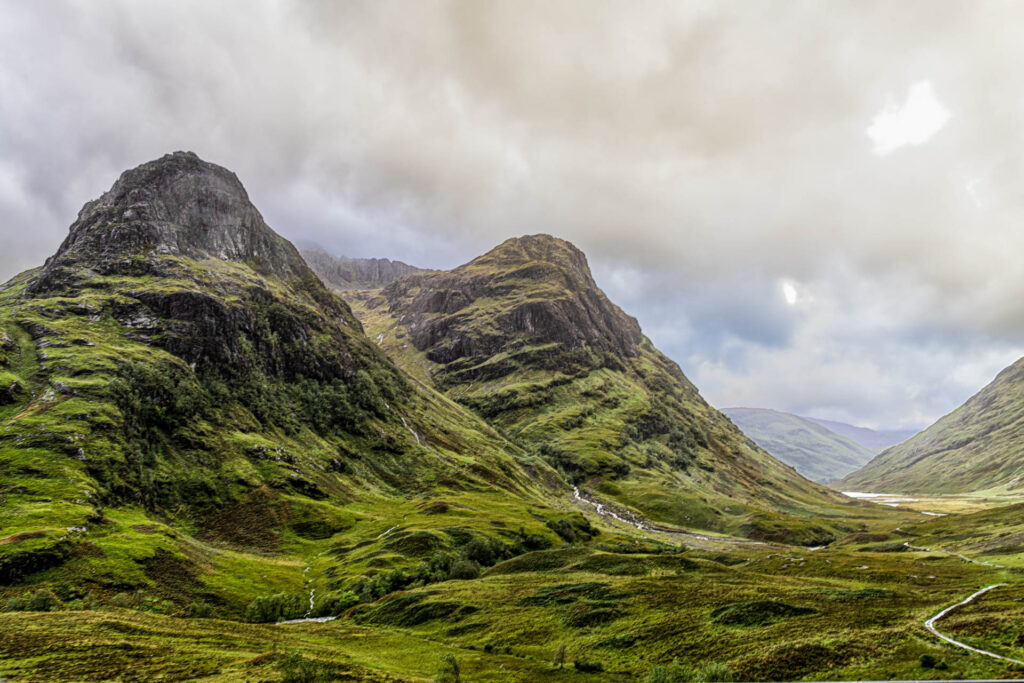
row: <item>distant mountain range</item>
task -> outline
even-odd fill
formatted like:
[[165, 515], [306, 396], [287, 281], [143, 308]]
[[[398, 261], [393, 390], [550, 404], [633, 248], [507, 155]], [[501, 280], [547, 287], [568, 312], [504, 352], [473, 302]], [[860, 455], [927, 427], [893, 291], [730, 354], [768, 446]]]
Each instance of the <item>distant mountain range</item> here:
[[854, 426], [846, 423], [809, 417], [803, 418], [815, 422], [838, 434], [843, 436], [868, 449], [875, 453], [902, 442], [917, 434], [918, 430], [874, 430], [867, 428]]
[[[751, 408], [727, 408], [722, 410], [737, 426], [760, 446], [783, 462], [792, 466], [803, 475], [815, 481], [825, 483], [838, 479], [863, 466], [874, 456], [874, 451], [848, 437], [826, 427], [818, 421], [775, 410]], [[865, 429], [842, 425], [852, 430], [871, 432]]]

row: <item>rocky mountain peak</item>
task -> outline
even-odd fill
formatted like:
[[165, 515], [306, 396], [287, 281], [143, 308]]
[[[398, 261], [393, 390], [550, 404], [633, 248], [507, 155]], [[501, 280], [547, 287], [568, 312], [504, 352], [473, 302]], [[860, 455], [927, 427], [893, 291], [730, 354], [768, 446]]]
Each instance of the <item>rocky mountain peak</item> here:
[[585, 254], [570, 242], [547, 234], [534, 234], [509, 239], [490, 251], [459, 268], [453, 272], [484, 269], [516, 272], [523, 277], [533, 279], [542, 279], [558, 276], [566, 286], [575, 291], [597, 288], [590, 271]]
[[500, 353], [516, 352], [519, 364], [551, 365], [554, 355], [593, 350], [593, 363], [607, 363], [607, 355], [626, 357], [636, 356], [644, 339], [637, 321], [610, 302], [593, 280], [584, 254], [569, 242], [547, 235], [531, 235], [508, 240], [484, 255], [450, 271], [413, 274], [397, 280], [384, 288], [379, 306], [386, 302], [390, 311], [405, 317], [413, 344], [432, 361], [446, 365], [449, 372], [474, 373], [473, 367]]
[[36, 288], [47, 289], [63, 281], [67, 270], [80, 265], [101, 272], [116, 272], [123, 269], [126, 260], [160, 255], [181, 256], [199, 260], [212, 258], [246, 263], [262, 274], [286, 278], [308, 277], [309, 270], [293, 246], [270, 229], [252, 203], [237, 176], [229, 170], [203, 160], [192, 152], [176, 152], [124, 172], [111, 188], [100, 197], [84, 205], [59, 251], [48, 261]]

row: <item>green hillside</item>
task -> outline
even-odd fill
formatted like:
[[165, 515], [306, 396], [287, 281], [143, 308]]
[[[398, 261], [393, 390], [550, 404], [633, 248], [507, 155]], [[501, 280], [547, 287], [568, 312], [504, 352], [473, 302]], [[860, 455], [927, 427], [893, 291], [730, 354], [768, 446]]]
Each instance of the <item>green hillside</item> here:
[[593, 280], [585, 256], [571, 244], [543, 234], [508, 240], [483, 256], [450, 271], [415, 274], [401, 278], [381, 290], [348, 295], [369, 333], [404, 369], [480, 415], [521, 447], [538, 453], [569, 480], [591, 488], [620, 505], [652, 519], [682, 526], [815, 545], [832, 537], [828, 508], [840, 499], [833, 491], [811, 483], [752, 443], [730, 421], [707, 404], [676, 364], [660, 353], [642, 333], [637, 322], [608, 300]]
[[728, 408], [722, 410], [740, 429], [766, 451], [783, 462], [793, 467], [802, 475], [814, 481], [825, 483], [838, 479], [863, 466], [873, 457], [874, 452], [842, 436], [811, 420], [787, 413], [766, 409]]
[[[107, 195], [85, 206], [65, 243], [45, 267], [17, 276], [0, 291], [0, 369], [5, 389], [0, 442], [0, 587], [43, 582], [65, 600], [86, 599], [104, 604], [122, 593], [175, 605], [206, 604], [223, 616], [240, 617], [257, 595], [304, 592], [303, 569], [329, 549], [345, 564], [332, 572], [324, 601], [373, 581], [382, 570], [414, 570], [419, 559], [393, 553], [372, 561], [337, 540], [354, 534], [364, 547], [401, 520], [395, 501], [465, 495], [477, 503], [514, 497], [521, 503], [499, 515], [512, 531], [496, 535], [484, 516], [466, 525], [460, 535], [431, 537], [430, 548], [439, 551], [471, 540], [504, 537], [497, 552], [559, 538], [544, 524], [557, 513], [532, 511], [530, 506], [569, 495], [569, 489], [543, 461], [522, 451], [472, 415], [407, 379], [365, 335], [345, 303], [327, 291], [289, 244], [266, 227], [233, 174], [187, 154], [175, 154], [125, 173]], [[379, 579], [369, 590], [379, 595], [384, 586]]]
[[[726, 420], [597, 288], [578, 249], [549, 237], [515, 240], [453, 272], [409, 275], [357, 300], [371, 337], [346, 304], [327, 290], [288, 242], [269, 229], [232, 172], [178, 152], [128, 171], [101, 197], [85, 205], [53, 258], [0, 287], [0, 678], [19, 681], [623, 681], [994, 678], [1020, 674], [1005, 663], [953, 649], [924, 630], [921, 621], [987, 584], [1015, 582], [1015, 536], [998, 542], [996, 526], [1014, 515], [988, 511], [984, 539], [948, 551], [911, 548], [918, 535], [937, 548], [957, 542], [955, 517], [922, 524], [922, 513], [851, 501], [805, 479], [760, 450]], [[948, 622], [968, 639], [1019, 657], [1020, 588], [1010, 584]], [[1001, 552], [999, 566], [975, 562], [960, 553]]]
[[984, 491], [1006, 494], [1021, 494], [1024, 486], [1024, 358], [1000, 372], [994, 380], [961, 406], [909, 440], [883, 451], [863, 468], [845, 477], [839, 484], [845, 489], [852, 490], [939, 494]]

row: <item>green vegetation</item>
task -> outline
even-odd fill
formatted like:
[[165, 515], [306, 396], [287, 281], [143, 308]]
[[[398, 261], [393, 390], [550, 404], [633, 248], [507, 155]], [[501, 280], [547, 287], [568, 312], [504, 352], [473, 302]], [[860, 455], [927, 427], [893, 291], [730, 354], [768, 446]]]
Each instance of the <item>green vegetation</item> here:
[[365, 328], [404, 370], [481, 416], [525, 451], [535, 453], [571, 483], [589, 486], [591, 495], [618, 506], [627, 515], [640, 515], [666, 524], [791, 543], [822, 544], [850, 530], [842, 520], [840, 497], [811, 483], [755, 446], [727, 419], [706, 403], [680, 370], [642, 335], [635, 321], [608, 300], [593, 281], [583, 255], [568, 242], [538, 234], [507, 241], [490, 252], [451, 271], [413, 274], [395, 281], [382, 290], [353, 293], [349, 298]]
[[1021, 442], [1024, 437], [1024, 358], [1000, 372], [995, 379], [957, 409], [914, 437], [885, 451], [864, 468], [845, 477], [839, 484], [844, 490], [878, 491], [920, 494], [960, 494], [982, 492], [991, 495], [1019, 498], [1024, 494], [1024, 463], [1019, 456]]
[[[24, 273], [0, 289], [0, 674], [23, 681], [139, 679], [269, 681], [373, 680], [572, 681], [777, 680], [1003, 676], [1020, 672], [939, 642], [921, 627], [923, 620], [988, 583], [1009, 583], [946, 618], [942, 625], [966, 640], [1019, 658], [1023, 527], [1015, 507], [921, 521], [921, 513], [847, 501], [797, 475], [743, 438], [594, 286], [581, 253], [551, 237], [515, 240], [451, 273], [411, 275], [359, 300], [367, 326], [395, 360], [371, 342], [344, 302], [327, 292], [290, 249], [244, 206], [245, 226], [279, 259], [269, 263], [262, 253], [228, 260], [94, 237], [124, 217], [114, 191], [88, 207], [68, 244], [43, 270]], [[414, 334], [452, 331], [418, 347]], [[401, 323], [403, 306], [424, 326]]]

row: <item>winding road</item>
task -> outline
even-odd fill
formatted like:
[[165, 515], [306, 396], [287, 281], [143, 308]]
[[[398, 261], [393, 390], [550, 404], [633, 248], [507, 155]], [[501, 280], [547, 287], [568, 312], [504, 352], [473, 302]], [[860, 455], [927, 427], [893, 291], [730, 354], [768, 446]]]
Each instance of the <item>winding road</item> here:
[[953, 645], [967, 650], [973, 652], [1017, 664], [1024, 664], [1024, 661], [1019, 660], [1007, 657], [971, 646], [956, 640], [939, 632], [934, 626], [935, 622], [955, 609], [971, 602], [976, 598], [996, 588], [1008, 585], [1006, 584], [993, 584], [977, 591], [962, 601], [946, 608], [924, 622], [925, 627], [935, 635]]

